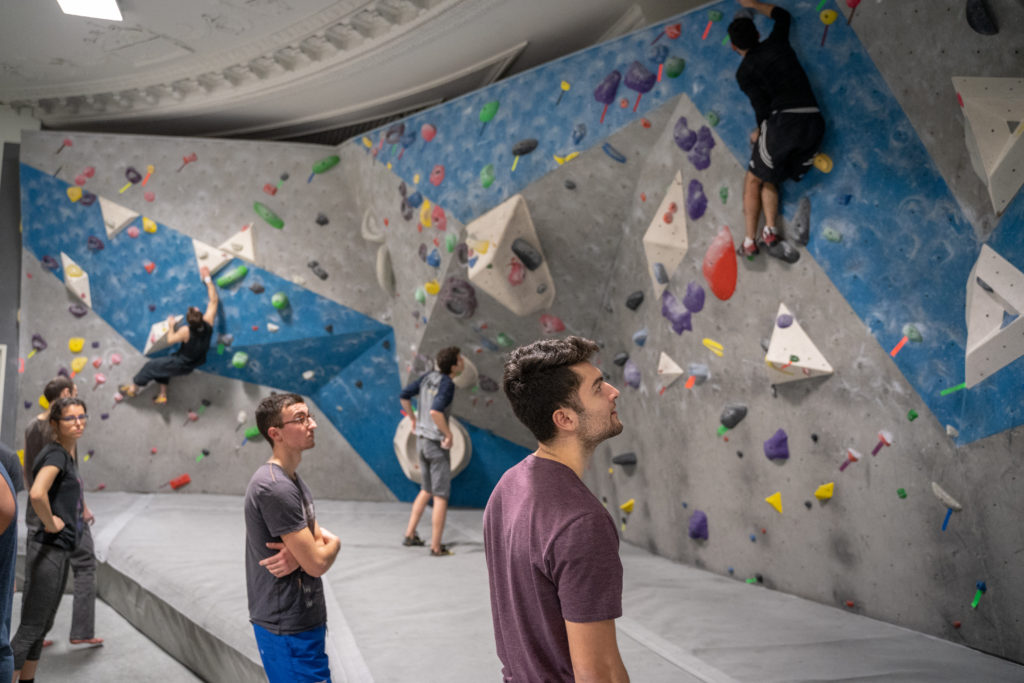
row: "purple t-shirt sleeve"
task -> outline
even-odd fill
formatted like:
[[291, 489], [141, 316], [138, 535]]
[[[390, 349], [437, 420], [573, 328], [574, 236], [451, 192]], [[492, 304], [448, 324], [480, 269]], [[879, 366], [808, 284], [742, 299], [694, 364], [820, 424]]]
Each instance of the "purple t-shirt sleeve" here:
[[552, 542], [547, 559], [558, 594], [563, 618], [571, 622], [586, 623], [618, 618], [622, 615], [622, 584], [623, 572], [618, 550], [619, 540], [611, 519], [603, 509], [600, 513], [588, 513], [573, 521]]
[[270, 534], [277, 537], [292, 533], [308, 527], [304, 514], [304, 504], [298, 489], [292, 482], [281, 479], [275, 481], [268, 481], [263, 489], [257, 493], [257, 498], [264, 521]]

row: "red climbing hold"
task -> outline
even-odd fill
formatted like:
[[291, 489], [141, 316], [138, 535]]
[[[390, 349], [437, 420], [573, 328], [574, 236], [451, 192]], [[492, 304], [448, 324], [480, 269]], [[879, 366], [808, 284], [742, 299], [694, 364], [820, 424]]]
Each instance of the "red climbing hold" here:
[[722, 300], [728, 300], [735, 291], [737, 279], [737, 263], [732, 235], [727, 225], [723, 227], [719, 234], [714, 238], [705, 255], [702, 268], [704, 276], [715, 296]]
[[148, 273], [152, 274], [153, 273], [155, 269], [155, 265], [153, 262], [149, 261], [144, 263], [144, 267], [147, 272]]

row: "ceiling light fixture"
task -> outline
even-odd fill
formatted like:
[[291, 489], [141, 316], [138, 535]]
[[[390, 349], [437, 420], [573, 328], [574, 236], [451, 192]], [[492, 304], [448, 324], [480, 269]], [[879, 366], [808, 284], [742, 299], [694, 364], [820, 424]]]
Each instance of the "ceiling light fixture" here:
[[56, 0], [64, 14], [115, 21], [123, 21], [123, 19], [116, 0]]

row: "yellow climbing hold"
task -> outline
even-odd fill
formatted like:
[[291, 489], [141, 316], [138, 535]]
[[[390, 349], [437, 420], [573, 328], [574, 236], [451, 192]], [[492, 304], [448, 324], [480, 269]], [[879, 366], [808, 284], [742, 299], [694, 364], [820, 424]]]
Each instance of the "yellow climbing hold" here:
[[363, 135], [362, 140], [363, 145], [367, 148], [372, 148], [373, 144], [373, 143], [368, 137], [364, 136]]
[[85, 367], [89, 360], [84, 356], [79, 356], [72, 359], [71, 365], [72, 373], [76, 374], [82, 371]]
[[386, 165], [386, 168], [389, 170], [393, 169], [392, 168], [392, 162], [388, 161]]
[[427, 293], [432, 296], [437, 295], [440, 290], [440, 285], [436, 279], [425, 283], [424, 288]]
[[74, 203], [80, 200], [82, 196], [83, 192], [81, 188], [77, 186], [71, 186], [66, 189], [68, 197], [72, 203]]
[[634, 510], [635, 500], [631, 498], [627, 501], [619, 506], [623, 511], [629, 514]]
[[833, 168], [833, 161], [829, 156], [823, 153], [818, 153], [813, 159], [813, 165], [820, 171], [826, 174], [830, 173]]
[[489, 248], [489, 241], [485, 240], [478, 240], [471, 238], [467, 238], [466, 241], [467, 246], [475, 252], [481, 255], [486, 254]]
[[426, 229], [432, 226], [431, 214], [431, 201], [424, 199], [420, 208], [420, 222]]
[[149, 218], [144, 216], [142, 220], [143, 230], [148, 233], [152, 234], [157, 232], [157, 224], [153, 220]]
[[49, 409], [50, 404], [48, 400], [46, 399], [44, 395], [40, 395], [38, 401], [39, 405], [45, 410]]
[[76, 264], [72, 263], [67, 266], [65, 270], [67, 276], [74, 278], [82, 277], [84, 275], [84, 271]]
[[17, 452], [18, 457], [21, 464], [24, 468], [24, 449], [19, 449]]
[[420, 175], [421, 174], [417, 173], [413, 175], [413, 183], [417, 185], [420, 181]]
[[817, 499], [822, 501], [830, 499], [833, 495], [834, 491], [834, 481], [820, 486], [816, 489], [814, 494]]
[[719, 357], [723, 357], [723, 346], [719, 343], [709, 338], [704, 338], [702, 344], [707, 348], [714, 353]]
[[557, 155], [553, 155], [554, 160], [558, 163], [559, 166], [574, 159], [579, 156], [579, 151], [575, 151], [563, 157]]
[[84, 346], [84, 338], [78, 337], [70, 338], [68, 343], [69, 349], [72, 353], [77, 353], [81, 352]]
[[608, 471], [609, 475], [612, 475], [614, 470], [613, 469], [612, 467], [609, 467]]
[[776, 492], [770, 496], [765, 499], [765, 502], [769, 503], [777, 512], [781, 514], [783, 513], [783, 509], [781, 496], [781, 492]]

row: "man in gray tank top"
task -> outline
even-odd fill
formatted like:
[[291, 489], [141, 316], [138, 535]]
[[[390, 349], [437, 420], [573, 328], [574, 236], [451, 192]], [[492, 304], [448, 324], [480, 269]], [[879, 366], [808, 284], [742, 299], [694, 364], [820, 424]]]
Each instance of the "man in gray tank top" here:
[[[437, 370], [427, 372], [406, 386], [400, 394], [400, 403], [413, 424], [413, 431], [417, 436], [417, 448], [422, 481], [421, 490], [414, 501], [403, 545], [420, 546], [425, 544], [415, 531], [428, 502], [433, 498], [431, 556], [451, 555], [451, 551], [441, 543], [450, 491], [451, 475], [450, 449], [453, 440], [448, 420], [455, 389], [453, 378], [462, 372], [465, 364], [458, 347], [443, 348], [436, 356]], [[419, 420], [410, 403], [413, 397], [418, 397]]]

